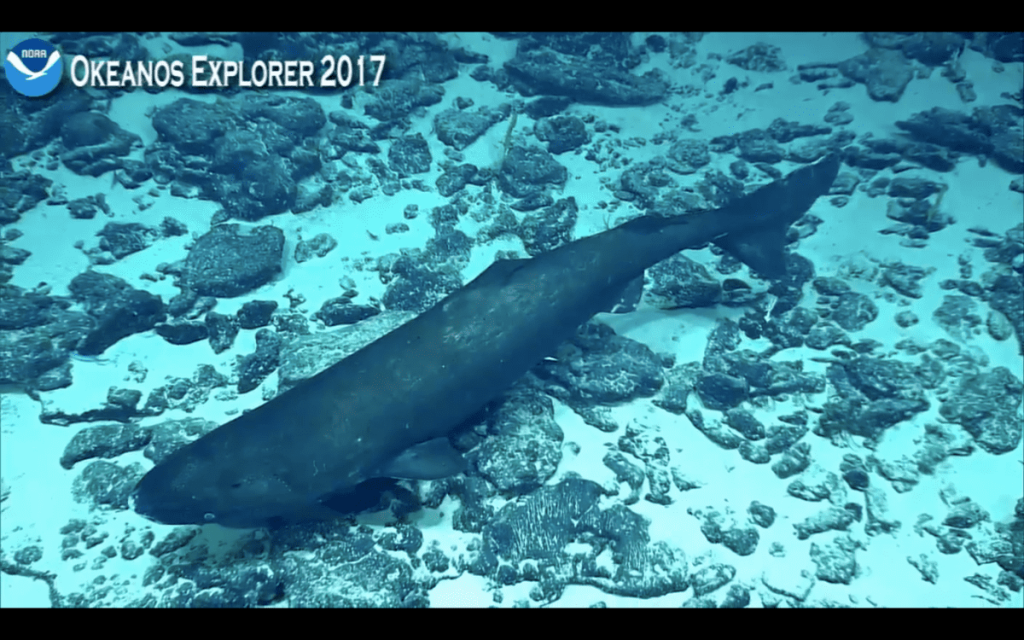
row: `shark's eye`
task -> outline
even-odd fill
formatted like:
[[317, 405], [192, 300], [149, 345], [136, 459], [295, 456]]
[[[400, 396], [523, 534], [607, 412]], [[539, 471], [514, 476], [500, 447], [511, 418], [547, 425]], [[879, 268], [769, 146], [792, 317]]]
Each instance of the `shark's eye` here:
[[249, 475], [241, 478], [238, 481], [230, 483], [228, 486], [235, 496], [240, 498], [261, 497], [276, 493], [284, 493], [288, 492], [288, 485], [276, 475]]

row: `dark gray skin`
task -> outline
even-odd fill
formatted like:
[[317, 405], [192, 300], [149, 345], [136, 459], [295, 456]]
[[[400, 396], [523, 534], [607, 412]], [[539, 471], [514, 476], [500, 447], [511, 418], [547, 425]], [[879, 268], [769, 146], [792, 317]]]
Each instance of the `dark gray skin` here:
[[[283, 394], [170, 454], [143, 478], [132, 495], [136, 512], [166, 524], [217, 524], [240, 528], [272, 526], [340, 515], [323, 504], [328, 497], [353, 492], [363, 481], [396, 474], [387, 471], [396, 459], [415, 457], [416, 445], [447, 436], [556, 348], [597, 312], [610, 308], [625, 287], [648, 267], [680, 251], [714, 241], [768, 277], [783, 275], [783, 242], [786, 229], [830, 188], [840, 165], [836, 155], [804, 167], [718, 210], [667, 218], [639, 218], [602, 233], [575, 241], [536, 258], [495, 262], [478, 277], [423, 314]], [[458, 468], [436, 468], [420, 477], [451, 475]]]

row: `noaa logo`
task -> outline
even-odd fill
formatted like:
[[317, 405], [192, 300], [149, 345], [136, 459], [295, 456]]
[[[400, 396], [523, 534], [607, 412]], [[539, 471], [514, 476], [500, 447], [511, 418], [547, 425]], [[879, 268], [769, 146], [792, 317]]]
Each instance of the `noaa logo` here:
[[63, 74], [63, 64], [60, 54], [50, 43], [38, 38], [29, 38], [16, 45], [7, 53], [4, 63], [7, 80], [16, 91], [26, 96], [35, 97], [46, 95], [55, 89]]

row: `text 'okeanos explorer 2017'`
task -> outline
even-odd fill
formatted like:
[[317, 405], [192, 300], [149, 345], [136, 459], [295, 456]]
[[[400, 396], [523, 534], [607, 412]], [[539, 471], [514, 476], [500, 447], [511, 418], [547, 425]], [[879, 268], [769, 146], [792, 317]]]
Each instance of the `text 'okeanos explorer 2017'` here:
[[80, 87], [153, 87], [157, 88], [190, 86], [196, 88], [343, 88], [368, 84], [379, 85], [387, 56], [379, 55], [340, 56], [326, 55], [319, 60], [320, 70], [312, 60], [275, 60], [231, 61], [211, 59], [205, 55], [192, 55], [190, 65], [181, 59], [138, 61], [92, 60], [80, 54], [71, 60], [70, 75], [73, 84]]

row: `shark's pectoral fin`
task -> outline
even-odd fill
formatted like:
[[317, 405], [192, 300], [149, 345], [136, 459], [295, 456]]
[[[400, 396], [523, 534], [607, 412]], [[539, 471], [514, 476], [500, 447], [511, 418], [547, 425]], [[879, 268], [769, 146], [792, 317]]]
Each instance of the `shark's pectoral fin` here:
[[418, 480], [436, 479], [451, 476], [464, 470], [466, 466], [465, 460], [450, 444], [447, 438], [442, 437], [427, 441], [408, 448], [382, 467], [376, 475], [384, 477]]
[[387, 508], [393, 498], [397, 497], [410, 503], [415, 501], [415, 496], [410, 492], [399, 485], [399, 481], [392, 478], [372, 478], [348, 489], [334, 492], [319, 497], [316, 502], [317, 508], [329, 510], [333, 517], [343, 514], [349, 515], [382, 510]]
[[313, 509], [327, 509], [335, 514], [356, 514], [386, 509], [393, 499], [397, 498], [410, 505], [417, 501], [416, 495], [400, 485], [398, 480], [425, 480], [443, 478], [457, 474], [466, 469], [466, 461], [450, 444], [447, 439], [442, 437], [421, 443], [407, 449], [381, 467], [370, 472], [369, 478], [354, 486], [345, 486], [316, 498]]
[[608, 302], [604, 304], [601, 310], [608, 313], [619, 314], [633, 312], [637, 307], [643, 294], [644, 275], [642, 274], [628, 283], [623, 289], [612, 292], [608, 297]]

